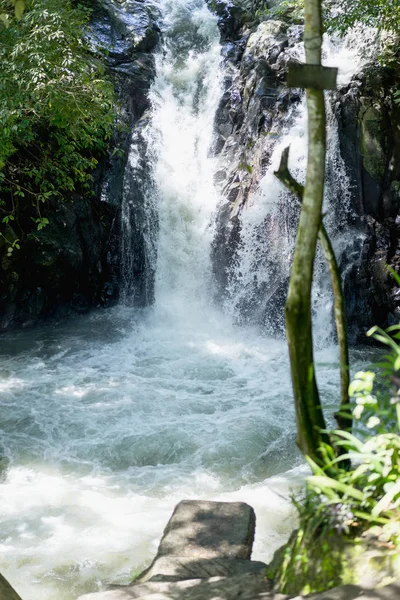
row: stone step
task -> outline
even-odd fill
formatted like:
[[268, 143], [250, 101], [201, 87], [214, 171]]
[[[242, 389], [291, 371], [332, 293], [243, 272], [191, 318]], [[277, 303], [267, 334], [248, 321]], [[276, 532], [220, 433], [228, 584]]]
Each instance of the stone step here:
[[189, 598], [196, 594], [202, 595], [207, 587], [207, 593], [212, 593], [215, 586], [229, 589], [223, 597], [229, 598], [233, 591], [231, 581], [244, 576], [248, 585], [258, 587], [262, 581], [262, 591], [266, 591], [265, 570], [266, 564], [250, 561], [255, 531], [255, 512], [248, 504], [237, 502], [232, 503], [184, 500], [177, 505], [164, 531], [155, 560], [151, 565], [132, 585], [123, 587], [113, 586], [104, 592], [82, 596], [80, 600], [122, 600], [153, 595], [159, 595], [164, 598], [185, 597]]
[[104, 592], [83, 595], [79, 600], [130, 600], [135, 599], [158, 600], [241, 600], [269, 599], [273, 597], [268, 593], [268, 583], [263, 572], [259, 571], [258, 573], [250, 573], [228, 577], [215, 577], [208, 579], [192, 579], [175, 582], [150, 582], [128, 586], [115, 587]]
[[176, 581], [192, 579], [208, 579], [214, 577], [225, 577], [248, 573], [255, 573], [266, 570], [267, 565], [262, 562], [243, 559], [230, 559], [226, 558], [204, 559], [194, 559], [189, 557], [171, 556], [156, 557], [151, 566], [135, 581], [138, 583], [150, 581]]

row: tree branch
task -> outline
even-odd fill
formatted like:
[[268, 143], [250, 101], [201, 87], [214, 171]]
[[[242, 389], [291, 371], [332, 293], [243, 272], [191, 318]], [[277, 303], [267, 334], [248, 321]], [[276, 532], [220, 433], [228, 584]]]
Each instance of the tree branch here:
[[[350, 382], [349, 359], [349, 355], [344, 300], [339, 269], [332, 245], [324, 225], [321, 221], [320, 228], [318, 234], [318, 238], [328, 265], [334, 296], [334, 312], [339, 345], [340, 355], [341, 395], [341, 407], [340, 414], [335, 415], [339, 428], [345, 430], [351, 430], [351, 415], [348, 408], [349, 400], [348, 390]], [[273, 173], [289, 191], [295, 195], [301, 205], [303, 201], [304, 186], [295, 179], [290, 172], [288, 165], [290, 146], [282, 151], [281, 161], [278, 170]]]

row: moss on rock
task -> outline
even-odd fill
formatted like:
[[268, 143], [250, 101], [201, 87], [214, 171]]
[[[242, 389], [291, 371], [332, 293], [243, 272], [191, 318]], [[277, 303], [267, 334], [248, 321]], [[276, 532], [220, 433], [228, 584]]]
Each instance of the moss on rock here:
[[382, 127], [382, 115], [378, 109], [374, 106], [370, 106], [360, 114], [360, 149], [363, 160], [364, 167], [371, 177], [381, 184], [385, 175], [387, 159], [386, 144]]
[[322, 591], [343, 585], [351, 584], [360, 585], [367, 588], [380, 587], [400, 579], [400, 556], [399, 549], [388, 544], [375, 539], [357, 538], [351, 538], [328, 529], [322, 530], [320, 536], [308, 539], [304, 530], [300, 529], [293, 533], [288, 543], [276, 552], [272, 562], [268, 568], [268, 577], [274, 581], [274, 591], [290, 595], [304, 595]]

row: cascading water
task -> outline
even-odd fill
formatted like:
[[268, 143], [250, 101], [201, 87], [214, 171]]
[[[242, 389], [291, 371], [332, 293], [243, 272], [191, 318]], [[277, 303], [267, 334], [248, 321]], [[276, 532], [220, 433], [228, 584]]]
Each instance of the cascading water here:
[[147, 142], [149, 123], [144, 117], [133, 133], [129, 155], [124, 177], [123, 188], [121, 234], [121, 248], [122, 264], [121, 268], [122, 292], [122, 300], [125, 305], [136, 306], [146, 306], [152, 303], [154, 299], [154, 289], [155, 265], [157, 254], [156, 242], [158, 230], [157, 203], [157, 193], [153, 182], [151, 170], [152, 158], [152, 148]]
[[219, 71], [220, 56], [219, 35], [216, 20], [210, 13], [203, 2], [189, 2], [182, 0], [166, 3], [165, 42], [164, 54], [159, 56], [157, 62], [158, 77], [151, 93], [154, 114], [152, 144], [158, 146], [158, 158], [155, 170], [155, 177], [159, 193], [160, 234], [156, 280], [156, 308], [174, 312], [177, 319], [193, 312], [206, 301], [210, 287], [210, 267], [209, 248], [213, 234], [211, 226], [212, 216], [218, 201], [213, 184], [213, 162], [207, 156], [212, 137], [214, 116], [220, 96]]
[[[278, 169], [283, 150], [290, 146], [289, 169], [299, 182], [304, 183], [307, 158], [307, 110], [305, 97], [302, 102], [290, 110], [281, 126], [280, 138], [274, 149], [267, 171], [255, 192], [250, 196], [244, 209], [240, 215], [240, 243], [229, 274], [229, 284], [224, 302], [225, 311], [230, 313], [239, 323], [258, 323], [271, 335], [284, 334], [283, 307], [286, 295], [300, 209], [298, 203], [276, 178], [274, 173]], [[341, 154], [337, 122], [331, 107], [332, 95], [327, 94], [327, 159], [326, 182], [324, 205], [325, 223], [340, 264], [341, 258], [361, 235], [351, 224], [356, 218], [351, 207], [349, 181]], [[367, 44], [366, 39], [373, 39], [373, 29], [349, 33], [345, 40], [333, 40], [327, 37], [324, 41], [324, 64], [339, 67], [338, 85], [344, 85], [350, 82], [352, 76], [375, 51], [374, 44]], [[313, 291], [313, 310], [315, 337], [318, 345], [322, 347], [331, 341], [334, 335], [332, 307], [333, 303], [329, 277], [322, 252], [318, 248], [315, 269]], [[291, 58], [304, 60], [303, 44], [299, 43], [287, 51]]]
[[[176, 502], [187, 497], [249, 501], [256, 509], [258, 522], [254, 557], [267, 561], [295, 525], [287, 490], [303, 476], [295, 443], [295, 426], [285, 342], [271, 339], [251, 327], [235, 328], [230, 318], [211, 306], [210, 250], [212, 221], [218, 200], [212, 184], [213, 160], [207, 155], [212, 138], [213, 116], [220, 96], [218, 26], [203, 0], [162, 0], [164, 50], [157, 58], [157, 77], [151, 92], [152, 114], [139, 132], [151, 164], [144, 166], [135, 135], [125, 182], [125, 212], [135, 208], [134, 183], [147, 170], [137, 193], [145, 195], [149, 213], [139, 215], [147, 253], [139, 259], [155, 272], [154, 307], [139, 310], [125, 306], [79, 318], [66, 324], [5, 336], [2, 341], [0, 450], [7, 464], [0, 487], [0, 569], [23, 597], [33, 600], [68, 600], [112, 582], [127, 583], [154, 555], [158, 540]], [[320, 387], [330, 409], [337, 400], [337, 352], [333, 346], [318, 354]], [[136, 257], [126, 256], [127, 279], [134, 273], [137, 281], [142, 271], [135, 266]], [[298, 118], [287, 135], [292, 142], [302, 127]], [[136, 251], [128, 242], [130, 218], [124, 232], [126, 253]], [[245, 218], [258, 220], [251, 215], [265, 208], [255, 203]], [[132, 279], [125, 291], [127, 296], [136, 284]]]

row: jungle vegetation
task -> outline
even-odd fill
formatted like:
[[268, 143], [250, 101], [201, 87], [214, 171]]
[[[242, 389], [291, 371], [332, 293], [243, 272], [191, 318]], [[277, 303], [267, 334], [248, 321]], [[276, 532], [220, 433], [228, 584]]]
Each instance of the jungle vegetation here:
[[87, 35], [87, 29], [90, 11], [86, 5], [68, 0], [0, 0], [0, 123], [0, 246], [6, 245], [9, 256], [17, 249], [29, 233], [48, 224], [48, 210], [55, 198], [69, 200], [74, 192], [90, 193], [91, 176], [102, 154], [107, 151], [113, 127], [115, 98], [112, 84], [107, 78], [102, 64], [90, 50]]

